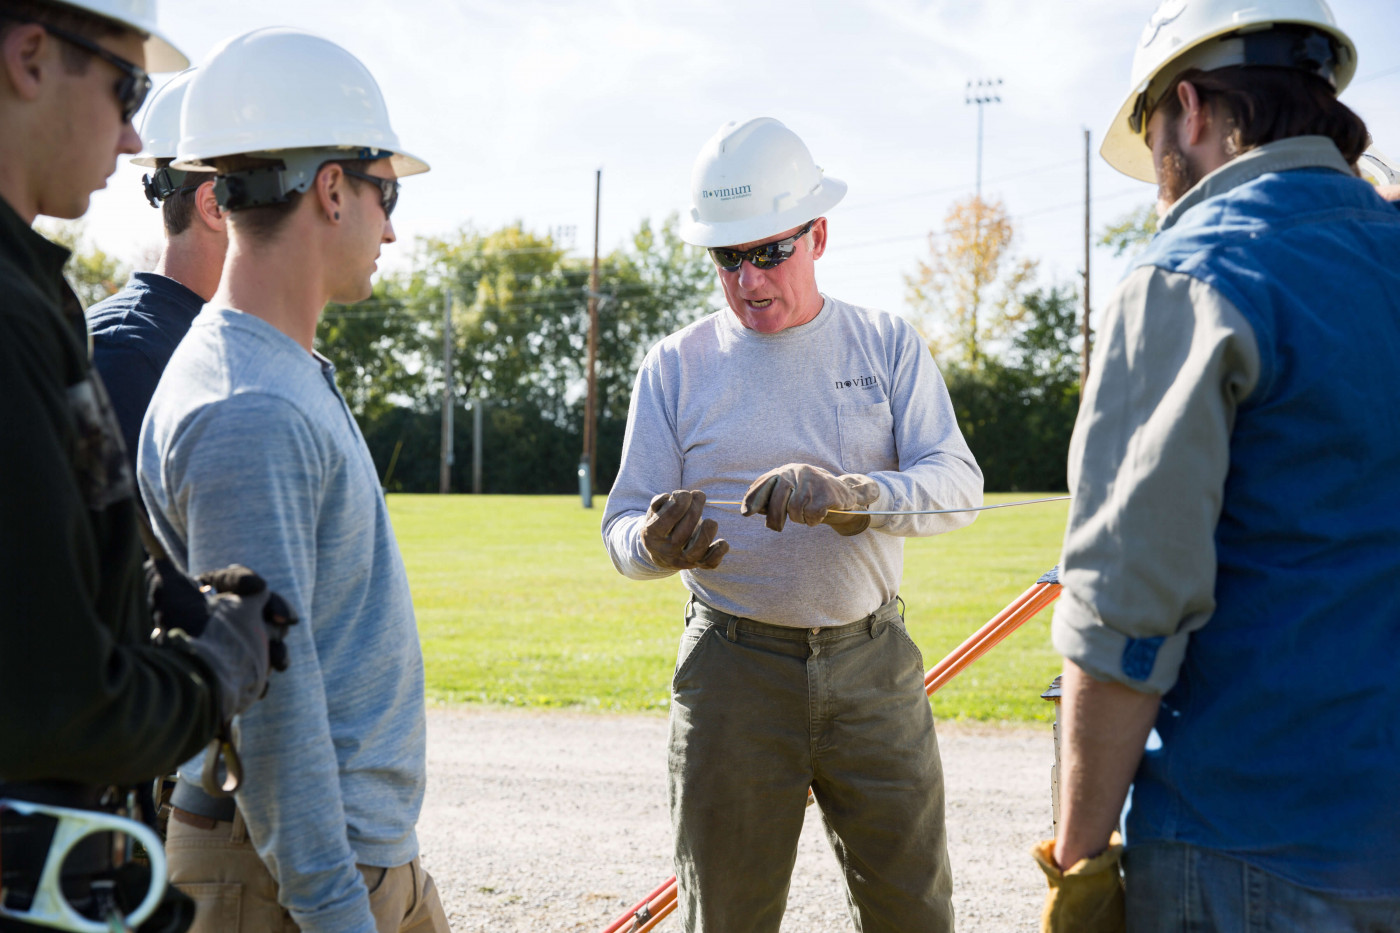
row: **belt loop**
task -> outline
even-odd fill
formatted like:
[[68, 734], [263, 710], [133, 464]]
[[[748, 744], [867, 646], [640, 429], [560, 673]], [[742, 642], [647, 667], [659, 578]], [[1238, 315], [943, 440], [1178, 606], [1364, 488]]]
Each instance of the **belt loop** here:
[[234, 844], [241, 844], [247, 841], [247, 831], [246, 824], [240, 809], [236, 809], [233, 820], [230, 837], [230, 841]]
[[695, 608], [696, 598], [692, 593], [686, 603], [684, 613], [685, 627], [688, 627], [689, 623], [693, 620], [695, 613]]
[[730, 615], [726, 631], [726, 638], [729, 642], [733, 643], [737, 641], [737, 627], [738, 617]]

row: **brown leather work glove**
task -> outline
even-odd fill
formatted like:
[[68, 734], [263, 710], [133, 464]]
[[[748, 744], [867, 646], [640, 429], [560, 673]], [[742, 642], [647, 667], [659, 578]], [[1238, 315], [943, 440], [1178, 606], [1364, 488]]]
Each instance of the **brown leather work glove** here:
[[1068, 869], [1062, 871], [1053, 860], [1054, 839], [1041, 842], [1032, 849], [1033, 856], [1047, 876], [1049, 888], [1041, 920], [1041, 933], [1126, 933], [1124, 884], [1119, 869], [1119, 861], [1123, 847], [1120, 834], [1114, 831], [1107, 849], [1092, 858], [1082, 859]]
[[838, 477], [819, 467], [796, 463], [770, 470], [753, 482], [742, 499], [741, 510], [742, 515], [765, 514], [767, 528], [780, 532], [789, 518], [809, 526], [828, 524], [844, 536], [858, 535], [869, 527], [870, 517], [865, 515], [831, 514], [831, 510], [851, 511], [864, 509], [879, 498], [879, 487], [870, 477], [859, 474], [846, 474]]
[[729, 549], [728, 541], [714, 538], [719, 527], [714, 519], [701, 519], [706, 499], [702, 491], [677, 490], [671, 493], [657, 495], [650, 503], [641, 533], [642, 544], [653, 563], [664, 570], [715, 569]]

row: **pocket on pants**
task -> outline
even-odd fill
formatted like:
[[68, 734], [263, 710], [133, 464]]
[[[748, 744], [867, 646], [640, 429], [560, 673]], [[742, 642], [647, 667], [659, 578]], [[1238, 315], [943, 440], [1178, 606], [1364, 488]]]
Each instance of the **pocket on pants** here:
[[921, 651], [909, 635], [903, 624], [892, 623], [888, 628], [902, 644], [908, 652], [912, 654], [915, 663], [921, 672], [924, 670], [924, 659]]
[[236, 883], [197, 882], [180, 884], [176, 887], [194, 901], [196, 910], [194, 922], [190, 928], [190, 933], [236, 933], [240, 930], [241, 918], [242, 884]]
[[691, 622], [683, 632], [680, 642], [675, 670], [672, 682], [672, 692], [675, 693], [685, 677], [692, 669], [703, 644], [714, 630], [714, 624], [696, 620]]

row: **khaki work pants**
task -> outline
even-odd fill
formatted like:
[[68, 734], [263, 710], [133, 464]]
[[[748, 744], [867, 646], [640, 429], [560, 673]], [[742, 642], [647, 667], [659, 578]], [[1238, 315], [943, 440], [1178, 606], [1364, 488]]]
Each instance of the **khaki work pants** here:
[[[300, 929], [277, 900], [278, 886], [250, 843], [241, 813], [236, 813], [233, 822], [191, 818], [177, 810], [169, 821], [166, 849], [171, 883], [197, 902], [197, 915], [189, 933], [296, 933]], [[432, 878], [422, 868], [418, 858], [411, 863], [391, 868], [361, 865], [378, 933], [450, 933], [450, 927]]]
[[669, 759], [671, 805], [682, 929], [688, 933], [776, 933], [782, 920], [810, 785], [843, 873], [853, 922], [862, 933], [952, 933], [952, 883], [946, 840], [942, 770], [929, 702], [923, 687], [923, 662], [893, 601], [866, 618], [843, 626], [814, 629], [785, 628], [731, 616], [694, 601], [689, 608], [672, 687]]

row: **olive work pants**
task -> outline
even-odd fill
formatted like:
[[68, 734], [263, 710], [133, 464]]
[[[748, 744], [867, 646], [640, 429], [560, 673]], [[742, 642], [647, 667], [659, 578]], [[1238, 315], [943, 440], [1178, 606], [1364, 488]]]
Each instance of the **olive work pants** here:
[[[169, 821], [166, 849], [170, 882], [197, 902], [197, 914], [189, 933], [296, 933], [298, 926], [277, 900], [278, 887], [249, 840], [241, 813], [235, 813], [233, 821], [199, 821], [199, 826], [182, 821], [177, 812]], [[435, 884], [416, 858], [409, 864], [388, 868], [360, 865], [378, 933], [451, 933]]]
[[794, 629], [731, 616], [691, 599], [672, 686], [669, 756], [669, 787], [682, 927], [689, 933], [777, 933], [783, 915], [810, 785], [844, 876], [852, 920], [860, 933], [944, 933], [953, 929], [952, 886], [944, 820], [944, 786], [933, 720], [924, 687], [922, 656], [906, 632], [896, 599], [860, 621], [824, 629]]

